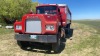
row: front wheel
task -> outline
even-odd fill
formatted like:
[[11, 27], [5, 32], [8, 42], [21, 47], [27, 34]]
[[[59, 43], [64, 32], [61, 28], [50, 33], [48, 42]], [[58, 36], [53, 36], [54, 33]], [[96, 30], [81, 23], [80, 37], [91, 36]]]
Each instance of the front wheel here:
[[60, 40], [61, 36], [60, 31], [57, 35], [57, 42], [52, 44], [52, 50], [55, 52], [53, 53], [58, 53], [60, 49], [61, 41]]
[[24, 50], [27, 49], [28, 45], [29, 47], [29, 42], [23, 41], [17, 41], [17, 43], [20, 47], [20, 48]]
[[63, 28], [61, 28], [61, 38], [66, 38], [65, 29]]

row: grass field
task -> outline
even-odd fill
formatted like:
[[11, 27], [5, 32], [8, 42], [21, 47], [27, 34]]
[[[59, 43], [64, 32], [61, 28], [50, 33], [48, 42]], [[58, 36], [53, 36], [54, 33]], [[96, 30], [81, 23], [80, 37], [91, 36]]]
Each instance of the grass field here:
[[88, 20], [90, 21], [86, 20], [88, 21], [84, 20], [78, 20], [80, 21], [75, 21], [73, 22], [84, 24], [89, 26], [92, 27], [97, 30], [100, 35], [100, 20]]
[[44, 50], [37, 49], [34, 51], [27, 51], [20, 49], [18, 45], [16, 44], [16, 40], [14, 38], [14, 31], [10, 29], [8, 29], [0, 28], [0, 56], [100, 56], [100, 45], [99, 47], [100, 43], [100, 36], [99, 32], [100, 34], [100, 28], [99, 30], [100, 26], [100, 22], [99, 24], [100, 21], [74, 21], [74, 22], [71, 27], [74, 29], [74, 33], [73, 34], [72, 40], [68, 39], [67, 38], [66, 44], [63, 51], [61, 53], [57, 54], [49, 54]]

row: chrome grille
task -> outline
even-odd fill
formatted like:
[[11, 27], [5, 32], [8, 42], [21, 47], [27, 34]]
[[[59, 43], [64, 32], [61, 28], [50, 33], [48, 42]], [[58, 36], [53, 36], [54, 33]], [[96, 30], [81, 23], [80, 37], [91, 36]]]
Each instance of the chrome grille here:
[[41, 33], [41, 20], [39, 19], [27, 19], [26, 22], [26, 33]]

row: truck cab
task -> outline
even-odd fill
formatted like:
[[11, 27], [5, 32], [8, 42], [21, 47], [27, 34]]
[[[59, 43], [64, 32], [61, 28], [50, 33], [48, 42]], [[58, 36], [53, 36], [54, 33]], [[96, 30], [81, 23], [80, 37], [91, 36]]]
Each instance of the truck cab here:
[[54, 52], [58, 52], [58, 51], [60, 47], [61, 41], [60, 42], [61, 38], [66, 38], [67, 33], [68, 35], [68, 30], [70, 29], [71, 19], [71, 12], [69, 10], [68, 6], [65, 4], [42, 4], [36, 7], [36, 14], [32, 13], [26, 14], [22, 16], [22, 20], [21, 21], [17, 21], [14, 23], [15, 39], [16, 39], [18, 44], [22, 49], [25, 48], [31, 44], [29, 43], [37, 43], [35, 42], [42, 43], [51, 44], [52, 48], [52, 49]]

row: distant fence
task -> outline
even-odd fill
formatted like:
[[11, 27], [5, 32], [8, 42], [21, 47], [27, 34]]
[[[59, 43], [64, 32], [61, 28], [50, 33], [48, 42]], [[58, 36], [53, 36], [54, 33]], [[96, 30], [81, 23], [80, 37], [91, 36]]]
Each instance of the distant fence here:
[[4, 26], [0, 25], [0, 28], [12, 29], [15, 28], [11, 25], [12, 26]]

